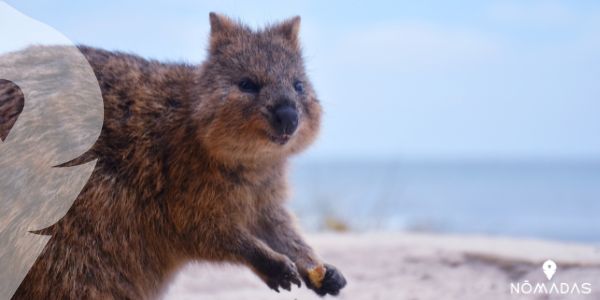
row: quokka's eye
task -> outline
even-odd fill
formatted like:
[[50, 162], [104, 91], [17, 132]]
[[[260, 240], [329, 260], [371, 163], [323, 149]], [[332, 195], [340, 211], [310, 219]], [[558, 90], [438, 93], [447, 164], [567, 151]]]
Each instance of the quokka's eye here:
[[246, 79], [241, 80], [238, 84], [239, 89], [243, 92], [248, 93], [252, 93], [254, 94], [259, 92], [260, 90], [260, 86], [251, 80], [246, 78]]
[[294, 87], [295, 91], [299, 93], [303, 93], [304, 91], [304, 85], [301, 81], [297, 80], [294, 83]]

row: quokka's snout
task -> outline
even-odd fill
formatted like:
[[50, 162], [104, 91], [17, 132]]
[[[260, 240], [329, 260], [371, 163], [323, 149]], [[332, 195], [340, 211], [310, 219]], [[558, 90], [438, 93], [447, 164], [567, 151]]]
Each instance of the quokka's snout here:
[[270, 124], [273, 130], [272, 139], [279, 144], [285, 144], [293, 135], [298, 127], [300, 121], [297, 107], [292, 101], [285, 100], [269, 109], [270, 118]]

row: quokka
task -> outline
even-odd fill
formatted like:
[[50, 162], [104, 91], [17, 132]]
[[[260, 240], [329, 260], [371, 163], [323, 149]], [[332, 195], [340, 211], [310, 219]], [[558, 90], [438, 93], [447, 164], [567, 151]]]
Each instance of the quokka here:
[[[320, 295], [337, 295], [346, 284], [345, 278], [335, 267], [324, 263], [299, 234], [291, 214], [283, 207], [287, 196], [286, 168], [288, 157], [305, 149], [314, 141], [319, 129], [322, 109], [304, 68], [299, 39], [300, 18], [296, 17], [256, 31], [225, 16], [210, 13], [211, 28], [208, 57], [201, 65], [163, 63], [120, 52], [111, 52], [83, 46], [78, 47], [88, 60], [98, 80], [104, 101], [104, 122], [100, 136], [91, 150], [68, 164], [75, 165], [97, 159], [93, 174], [66, 215], [55, 224], [38, 232], [52, 237], [12, 299], [152, 299], [160, 296], [161, 290], [176, 271], [190, 261], [232, 262], [247, 265], [272, 289], [290, 289], [292, 284], [300, 286], [301, 282]], [[14, 122], [11, 109], [0, 110], [3, 122]]]

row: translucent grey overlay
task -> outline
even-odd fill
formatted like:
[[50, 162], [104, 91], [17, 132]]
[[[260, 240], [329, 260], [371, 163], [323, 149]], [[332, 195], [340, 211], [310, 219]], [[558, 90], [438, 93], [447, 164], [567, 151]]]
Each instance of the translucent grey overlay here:
[[[0, 1], [0, 80], [8, 81], [19, 88], [24, 96], [24, 107], [4, 140], [0, 142], [0, 299], [10, 299], [43, 249], [50, 237], [29, 232], [49, 227], [64, 216], [88, 180], [95, 165], [95, 161], [72, 167], [55, 167], [80, 156], [92, 147], [100, 133], [103, 121], [103, 101], [98, 83], [90, 65], [75, 45], [55, 30], [18, 12], [4, 2]], [[1, 105], [13, 105], [17, 102], [0, 95]], [[0, 86], [0, 93], [6, 92]]]

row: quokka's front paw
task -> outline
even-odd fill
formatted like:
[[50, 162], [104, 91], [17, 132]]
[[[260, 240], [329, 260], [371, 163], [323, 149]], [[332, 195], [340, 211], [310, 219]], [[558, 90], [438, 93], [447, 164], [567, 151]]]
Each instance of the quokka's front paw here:
[[301, 278], [298, 272], [295, 264], [289, 259], [286, 256], [284, 260], [278, 261], [273, 261], [264, 279], [268, 286], [275, 291], [279, 292], [279, 287], [289, 291], [291, 290], [291, 284], [296, 284], [299, 288], [301, 285]]
[[336, 267], [328, 264], [325, 264], [309, 270], [305, 276], [305, 280], [309, 288], [315, 291], [318, 295], [323, 296], [328, 294], [333, 295], [338, 295], [340, 290], [348, 283], [342, 274], [342, 273], [338, 271]]

